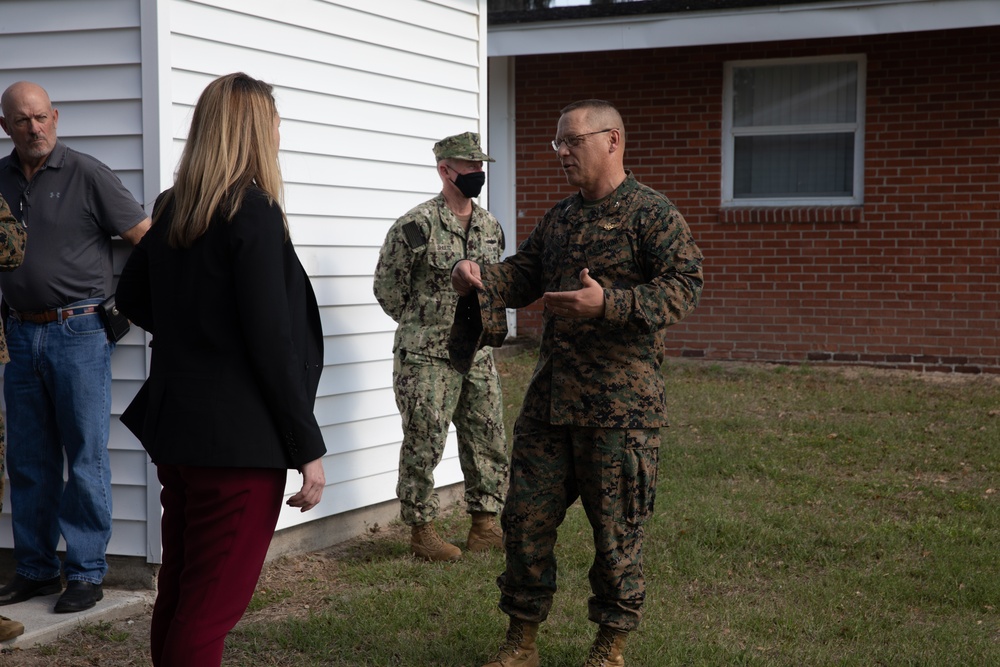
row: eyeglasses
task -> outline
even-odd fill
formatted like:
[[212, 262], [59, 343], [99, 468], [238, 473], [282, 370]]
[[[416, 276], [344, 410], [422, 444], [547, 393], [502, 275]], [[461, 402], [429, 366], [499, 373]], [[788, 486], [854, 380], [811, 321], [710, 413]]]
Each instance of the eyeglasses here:
[[582, 144], [585, 137], [597, 134], [605, 133], [618, 129], [616, 128], [610, 128], [602, 130], [583, 134], [567, 136], [559, 139], [553, 140], [551, 143], [552, 149], [558, 152], [562, 144], [565, 143], [570, 148], [575, 148]]

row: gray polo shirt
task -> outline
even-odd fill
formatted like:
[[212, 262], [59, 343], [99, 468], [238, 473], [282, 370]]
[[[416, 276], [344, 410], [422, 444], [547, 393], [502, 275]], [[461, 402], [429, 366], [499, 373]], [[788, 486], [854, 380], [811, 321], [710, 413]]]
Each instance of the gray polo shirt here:
[[130, 229], [148, 216], [110, 168], [91, 156], [73, 150], [58, 141], [45, 164], [28, 183], [15, 151], [0, 160], [0, 191], [15, 215], [27, 228], [28, 239], [23, 264], [14, 271], [0, 274], [0, 289], [6, 302], [15, 310], [30, 311], [58, 308], [87, 298], [102, 298], [111, 293], [113, 277], [111, 238]]

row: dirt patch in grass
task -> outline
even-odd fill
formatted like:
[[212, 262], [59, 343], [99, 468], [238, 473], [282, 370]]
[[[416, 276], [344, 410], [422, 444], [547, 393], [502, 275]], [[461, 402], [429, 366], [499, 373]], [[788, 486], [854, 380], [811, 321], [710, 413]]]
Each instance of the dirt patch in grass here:
[[285, 556], [265, 565], [249, 610], [240, 623], [251, 624], [276, 619], [304, 618], [322, 608], [330, 597], [344, 589], [339, 578], [340, 563], [346, 558], [355, 559], [369, 551], [381, 551], [380, 545], [385, 542], [408, 542], [408, 527], [398, 522], [374, 532], [322, 550], [301, 555]]
[[[408, 540], [406, 525], [395, 523], [380, 530], [319, 551], [279, 558], [265, 565], [250, 607], [238, 626], [278, 620], [304, 618], [324, 607], [329, 599], [344, 588], [339, 577], [340, 564], [346, 558], [357, 559], [369, 551], [384, 551], [386, 542]], [[124, 619], [83, 626], [52, 643], [27, 649], [9, 648], [0, 649], [0, 667], [149, 667], [149, 628], [151, 608], [144, 613]], [[223, 666], [238, 664], [224, 658]]]

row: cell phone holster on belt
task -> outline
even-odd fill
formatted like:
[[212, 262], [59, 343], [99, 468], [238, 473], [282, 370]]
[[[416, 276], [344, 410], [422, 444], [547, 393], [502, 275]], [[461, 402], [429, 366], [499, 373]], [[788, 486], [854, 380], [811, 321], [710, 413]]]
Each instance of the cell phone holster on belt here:
[[117, 309], [114, 294], [103, 301], [99, 307], [99, 313], [104, 323], [109, 342], [117, 342], [129, 332], [130, 328], [129, 320]]

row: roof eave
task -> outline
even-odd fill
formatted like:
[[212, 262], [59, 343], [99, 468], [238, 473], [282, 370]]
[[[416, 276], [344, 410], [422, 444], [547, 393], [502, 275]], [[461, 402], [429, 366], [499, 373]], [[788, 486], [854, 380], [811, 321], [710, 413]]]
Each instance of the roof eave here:
[[556, 21], [488, 26], [487, 48], [489, 57], [620, 50], [860, 36], [868, 35], [954, 29], [1000, 25], [1000, 3], [995, 0], [876, 0], [848, 2], [821, 2], [806, 4], [758, 7], [742, 9], [644, 15], [567, 21]]

